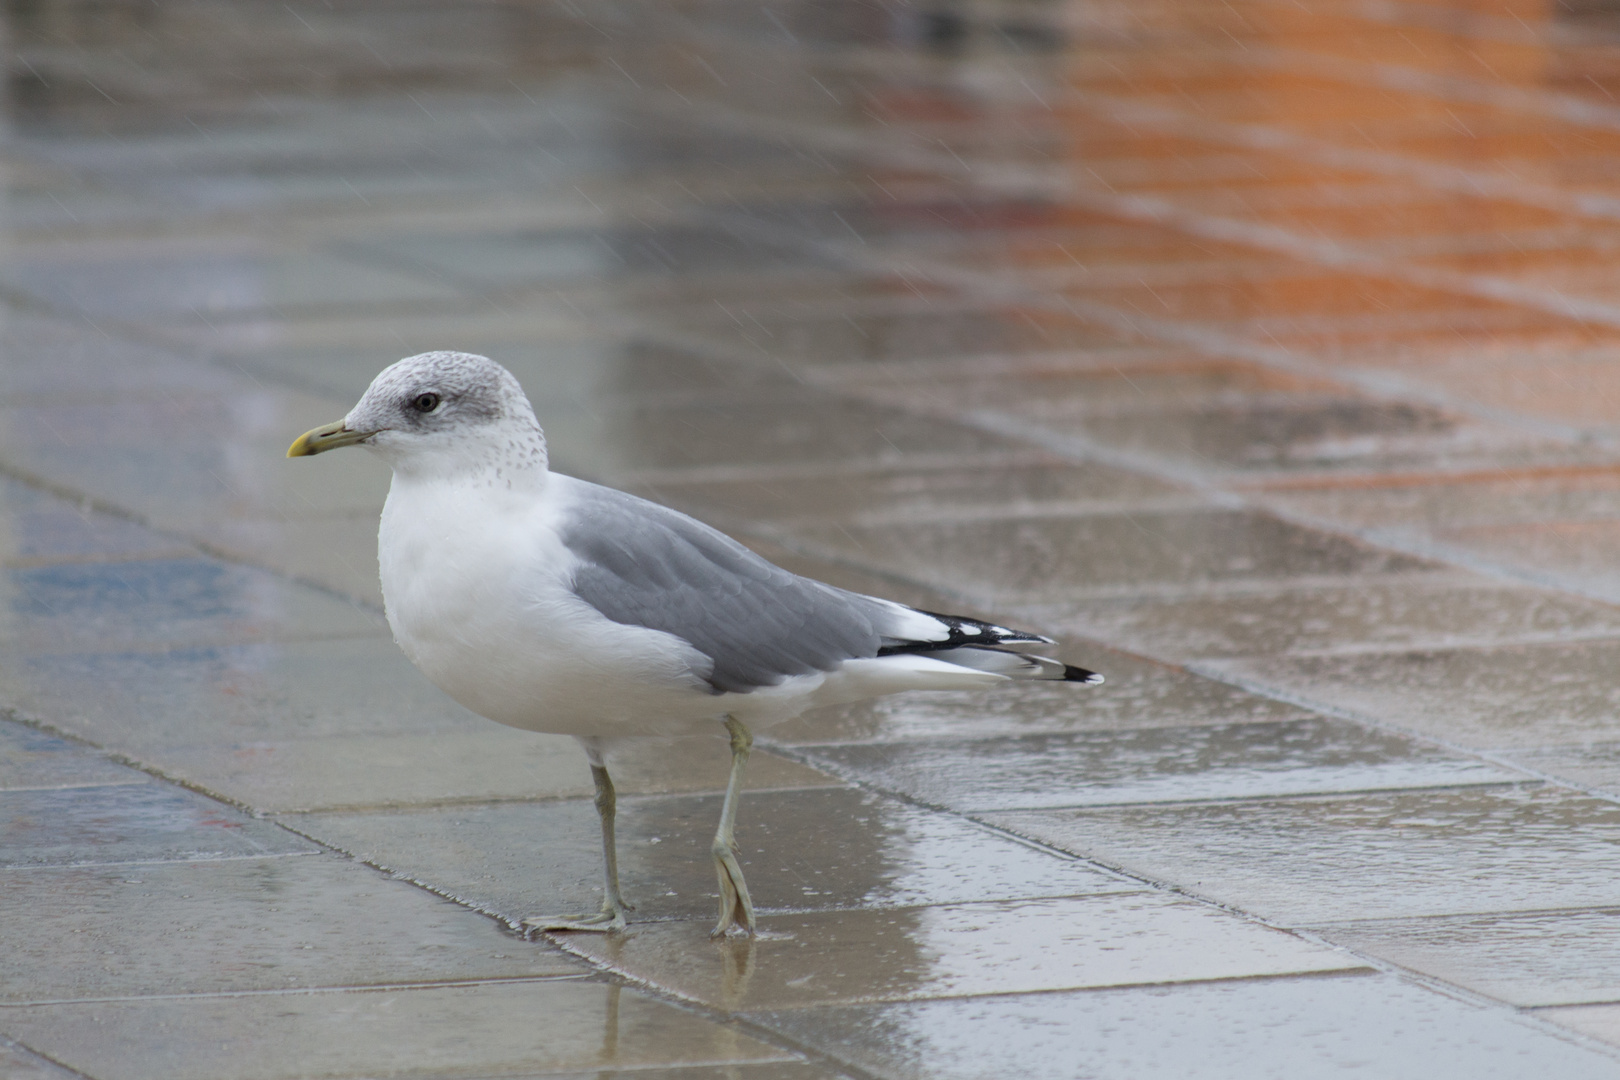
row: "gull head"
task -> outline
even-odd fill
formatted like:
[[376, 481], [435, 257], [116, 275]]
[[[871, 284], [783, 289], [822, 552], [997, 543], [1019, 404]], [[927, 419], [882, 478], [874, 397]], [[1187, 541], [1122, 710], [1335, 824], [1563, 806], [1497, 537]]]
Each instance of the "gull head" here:
[[398, 471], [442, 472], [487, 467], [546, 467], [545, 442], [534, 413], [517, 379], [501, 365], [483, 356], [457, 352], [429, 352], [401, 360], [381, 371], [345, 419], [306, 432], [289, 447], [287, 457], [309, 456], [345, 446], [360, 445], [376, 452]]

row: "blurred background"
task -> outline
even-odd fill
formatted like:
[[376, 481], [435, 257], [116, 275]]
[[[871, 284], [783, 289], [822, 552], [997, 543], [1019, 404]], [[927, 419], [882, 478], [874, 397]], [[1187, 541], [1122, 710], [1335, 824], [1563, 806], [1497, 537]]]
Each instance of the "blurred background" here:
[[[1620, 1075], [1620, 186], [1620, 7], [1608, 0], [442, 0], [6, 0], [0, 166], [0, 722], [0, 1074], [25, 1076], [592, 1075], [765, 1078], [945, 1076]], [[731, 532], [788, 567], [847, 587], [1043, 629], [1105, 686], [911, 696], [804, 719], [762, 738], [738, 831], [767, 933], [756, 944], [712, 944], [706, 833], [726, 770], [722, 743], [629, 748], [619, 763], [626, 887], [643, 926], [624, 939], [519, 940], [523, 916], [596, 904], [598, 874], [585, 761], [570, 741], [498, 729], [446, 701], [400, 657], [383, 623], [374, 544], [388, 473], [360, 452], [285, 461], [297, 433], [342, 416], [384, 365], [435, 348], [486, 353], [519, 375], [548, 433], [555, 468], [657, 498]]]

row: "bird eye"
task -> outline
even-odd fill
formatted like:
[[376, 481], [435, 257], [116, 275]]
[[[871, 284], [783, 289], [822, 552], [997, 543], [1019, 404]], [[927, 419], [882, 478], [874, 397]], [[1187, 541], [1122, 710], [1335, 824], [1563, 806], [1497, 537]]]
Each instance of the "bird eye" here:
[[440, 395], [430, 392], [419, 395], [412, 400], [411, 405], [417, 411], [423, 413], [429, 413], [435, 410], [441, 402]]

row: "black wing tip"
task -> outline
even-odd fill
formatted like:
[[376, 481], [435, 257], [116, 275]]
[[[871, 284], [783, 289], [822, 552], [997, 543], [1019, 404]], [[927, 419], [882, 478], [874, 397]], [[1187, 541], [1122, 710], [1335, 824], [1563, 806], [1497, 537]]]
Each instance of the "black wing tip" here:
[[1072, 682], [1088, 685], [1095, 685], [1102, 684], [1105, 680], [1102, 674], [1072, 665], [1065, 665], [1063, 681]]
[[920, 649], [938, 649], [965, 645], [988, 646], [1031, 644], [1056, 644], [1055, 639], [1036, 633], [1018, 630], [969, 617], [951, 615], [919, 608], [911, 608], [916, 612], [938, 620], [946, 625], [948, 636], [944, 641], [901, 642], [894, 647], [895, 651], [911, 651]]

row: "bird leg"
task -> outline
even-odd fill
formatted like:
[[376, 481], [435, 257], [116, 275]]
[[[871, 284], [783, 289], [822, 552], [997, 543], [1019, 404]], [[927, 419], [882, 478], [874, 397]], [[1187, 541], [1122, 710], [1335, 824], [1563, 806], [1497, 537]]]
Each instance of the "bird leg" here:
[[737, 847], [734, 836], [734, 822], [745, 767], [753, 739], [747, 729], [736, 719], [727, 716], [725, 725], [730, 735], [732, 765], [719, 823], [711, 849], [715, 860], [720, 892], [719, 920], [711, 936], [720, 938], [734, 925], [750, 935], [755, 927], [754, 911], [743, 874], [736, 857]]
[[522, 924], [525, 929], [550, 931], [565, 930], [604, 932], [622, 931], [626, 926], [625, 913], [633, 908], [625, 903], [620, 892], [615, 839], [616, 794], [604, 762], [599, 754], [588, 748], [596, 794], [595, 803], [601, 824], [605, 879], [604, 899], [601, 911], [595, 914], [573, 917], [533, 917], [525, 919]]

